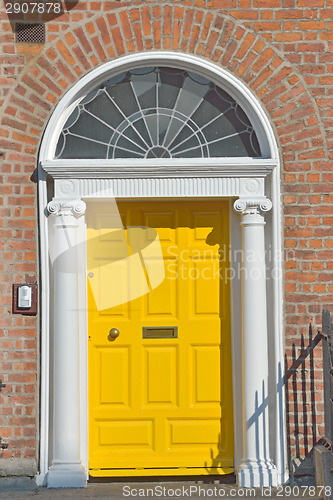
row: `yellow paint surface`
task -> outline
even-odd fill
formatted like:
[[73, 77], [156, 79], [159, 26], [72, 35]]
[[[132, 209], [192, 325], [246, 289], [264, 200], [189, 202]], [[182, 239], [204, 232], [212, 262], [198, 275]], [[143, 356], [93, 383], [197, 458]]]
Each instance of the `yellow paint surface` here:
[[[228, 261], [228, 203], [220, 201], [168, 202], [123, 202], [118, 204], [124, 229], [112, 226], [112, 217], [107, 216], [105, 207], [97, 205], [90, 210], [87, 233], [88, 272], [93, 273], [88, 282], [89, 332], [89, 473], [94, 476], [120, 476], [196, 474], [220, 474], [233, 472], [233, 430], [229, 282], [224, 279]], [[172, 327], [178, 326], [178, 338], [143, 338], [142, 327]], [[110, 273], [101, 286], [100, 277], [121, 259], [126, 269], [123, 274]], [[133, 279], [136, 292], [141, 289], [133, 300], [118, 304], [117, 291], [125, 297]], [[119, 328], [120, 336], [110, 341], [109, 332], [110, 328]], [[138, 269], [132, 272], [125, 262], [130, 256]], [[128, 229], [141, 227], [151, 227], [154, 231]], [[111, 301], [114, 307], [102, 308]], [[155, 270], [158, 277], [154, 282]]]

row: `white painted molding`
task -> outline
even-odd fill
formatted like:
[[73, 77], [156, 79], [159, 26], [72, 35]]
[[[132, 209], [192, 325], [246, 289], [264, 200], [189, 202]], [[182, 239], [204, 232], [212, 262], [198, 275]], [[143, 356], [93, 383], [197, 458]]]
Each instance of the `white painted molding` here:
[[79, 190], [82, 198], [108, 197], [112, 196], [116, 198], [169, 197], [182, 197], [186, 198], [193, 197], [231, 197], [239, 196], [240, 192], [240, 183], [238, 178], [213, 178], [207, 177], [205, 178], [187, 178], [127, 179], [98, 179], [94, 180], [90, 179], [80, 179], [79, 184]]
[[[94, 198], [113, 197], [117, 198], [160, 197], [191, 197], [200, 196], [223, 197], [241, 197], [242, 200], [247, 199], [249, 192], [248, 186], [251, 186], [252, 194], [260, 197], [261, 202], [265, 202], [265, 179], [262, 177], [241, 178], [237, 177], [213, 177], [207, 176], [203, 177], [129, 178], [106, 179], [104, 178], [84, 178], [68, 180], [69, 179], [55, 179], [55, 192], [54, 200], [58, 202], [64, 200], [75, 198]], [[71, 189], [67, 189], [70, 181]], [[254, 193], [254, 186], [256, 190]]]
[[265, 202], [265, 179], [262, 177], [246, 177], [242, 178], [236, 177], [207, 177], [174, 177], [142, 178], [128, 178], [104, 179], [106, 178], [55, 179], [55, 191], [54, 202], [75, 198], [96, 198], [100, 199], [109, 197], [120, 198], [161, 197], [182, 197], [186, 198], [199, 196], [204, 197], [241, 197], [242, 200], [247, 199], [249, 192], [253, 195], [260, 197], [261, 204]]
[[[50, 392], [49, 369], [49, 333], [50, 301], [52, 297], [49, 262], [49, 249], [52, 245], [52, 216], [48, 217], [46, 177], [48, 173], [54, 180], [55, 189], [54, 198], [49, 205], [55, 214], [57, 204], [87, 200], [100, 200], [111, 197], [152, 199], [159, 197], [187, 198], [192, 197], [227, 197], [231, 199], [239, 197], [238, 203], [257, 200], [262, 211], [269, 210], [268, 196], [273, 202], [273, 209], [270, 217], [271, 223], [267, 225], [269, 242], [275, 252], [281, 253], [281, 232], [279, 156], [274, 134], [267, 117], [261, 106], [246, 86], [235, 77], [215, 64], [195, 56], [174, 52], [152, 51], [123, 57], [100, 66], [88, 74], [72, 87], [60, 101], [50, 119], [41, 144], [38, 167], [39, 171], [39, 200], [42, 292], [41, 290], [41, 337], [42, 341], [41, 362], [41, 428], [39, 485], [44, 484], [50, 465], [48, 461], [50, 444], [53, 437], [50, 427], [49, 400], [54, 395]], [[264, 158], [234, 158], [182, 159], [169, 161], [157, 160], [54, 160], [54, 153], [59, 134], [68, 116], [81, 99], [96, 86], [117, 73], [145, 65], [171, 66], [194, 71], [205, 76], [230, 93], [242, 107], [254, 126]], [[87, 442], [88, 438], [87, 411], [87, 390], [86, 345], [87, 341], [86, 294], [81, 290], [79, 295], [80, 325], [80, 366], [81, 372], [80, 389], [82, 426], [80, 430], [81, 461], [88, 476]], [[273, 459], [277, 466], [279, 481], [284, 483], [288, 478], [285, 441], [286, 433], [283, 390], [273, 391], [270, 396], [275, 400], [269, 416], [273, 423], [270, 429], [272, 440], [276, 443]], [[275, 380], [280, 381], [283, 364], [282, 309], [283, 305], [282, 282], [279, 278], [268, 284], [272, 289], [272, 302], [273, 318], [271, 336], [275, 364], [271, 371]], [[84, 218], [71, 209], [79, 224], [77, 231], [80, 242], [85, 240]], [[232, 309], [232, 315], [239, 315], [239, 302], [237, 297]], [[237, 424], [235, 430], [240, 444], [243, 439], [242, 429]], [[234, 414], [240, 415], [243, 411], [235, 402]], [[234, 388], [234, 395], [243, 389], [237, 381]], [[239, 465], [241, 457], [237, 447], [235, 466]], [[234, 372], [239, 368], [233, 363], [233, 380], [238, 380]], [[81, 258], [83, 269], [85, 264], [83, 254]], [[80, 282], [84, 288], [85, 280], [84, 276]], [[233, 352], [233, 359], [237, 359], [238, 353]], [[233, 337], [239, 333], [233, 330]]]
[[[55, 160], [41, 161], [41, 167], [55, 179], [96, 178], [141, 178], [196, 177], [247, 177], [252, 176], [261, 177], [265, 177], [270, 174], [277, 165], [277, 161], [272, 159], [234, 158], [217, 159], [211, 158], [207, 159], [195, 158], [190, 161], [187, 159], [172, 159], [172, 161], [165, 159], [137, 160], [71, 160]], [[250, 191], [251, 187], [249, 184], [248, 188]]]
[[40, 356], [41, 360], [40, 373], [41, 386], [40, 391], [40, 442], [39, 471], [36, 477], [36, 482], [37, 486], [45, 486], [48, 469], [48, 456], [49, 450], [50, 428], [49, 396], [50, 380], [50, 324], [49, 320], [50, 316], [50, 284], [49, 261], [49, 247], [48, 218], [45, 209], [47, 203], [46, 172], [39, 168], [38, 192], [39, 194], [39, 205], [38, 209], [39, 213], [40, 257], [41, 278], [40, 285], [41, 316], [40, 321]]

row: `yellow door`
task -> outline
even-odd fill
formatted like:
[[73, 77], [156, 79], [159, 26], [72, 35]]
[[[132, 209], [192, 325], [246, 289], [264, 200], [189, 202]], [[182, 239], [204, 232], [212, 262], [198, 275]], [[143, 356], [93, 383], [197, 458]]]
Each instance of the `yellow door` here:
[[[228, 203], [220, 201], [170, 201], [143, 202], [118, 202], [118, 206], [125, 229], [131, 226], [146, 226], [157, 230], [162, 250], [166, 278], [155, 288], [151, 286], [146, 268], [145, 273], [150, 291], [126, 303], [99, 310], [90, 283], [97, 277], [91, 272], [88, 286], [89, 326], [89, 467], [91, 476], [108, 476], [214, 474], [225, 474], [233, 471], [233, 428], [229, 289], [225, 274], [228, 263]], [[115, 256], [119, 245], [128, 242], [127, 231], [110, 227], [112, 218], [105, 216], [102, 209], [95, 208], [88, 222], [88, 270], [99, 269], [101, 273]], [[118, 276], [108, 284], [111, 296], [118, 289], [120, 294], [123, 286]], [[111, 328], [119, 329], [119, 336], [114, 339], [108, 334]], [[128, 252], [134, 259], [133, 248]], [[104, 286], [103, 295], [108, 293]], [[141, 264], [148, 265], [141, 259]]]

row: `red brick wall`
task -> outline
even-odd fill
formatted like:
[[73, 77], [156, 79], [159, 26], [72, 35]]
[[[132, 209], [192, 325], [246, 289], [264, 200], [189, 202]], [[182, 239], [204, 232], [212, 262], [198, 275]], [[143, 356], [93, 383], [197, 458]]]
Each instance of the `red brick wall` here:
[[[80, 2], [70, 12], [46, 23], [46, 45], [15, 44], [11, 25], [2, 5], [0, 23], [1, 65], [0, 76], [2, 109], [1, 113], [0, 148], [5, 154], [1, 165], [0, 188], [1, 280], [0, 377], [7, 385], [0, 397], [0, 435], [10, 447], [0, 452], [2, 458], [37, 457], [38, 425], [38, 318], [11, 315], [11, 283], [26, 281], [28, 275], [38, 280], [36, 188], [34, 173], [39, 146], [44, 128], [57, 102], [72, 85], [92, 69], [105, 62], [126, 54], [154, 49], [184, 51], [211, 60], [233, 73], [249, 87], [267, 111], [280, 147], [282, 163], [282, 198], [284, 218], [284, 244], [286, 249], [292, 249], [294, 257], [285, 260], [285, 337], [287, 370], [295, 366], [295, 360], [308, 353], [305, 349], [312, 340], [308, 333], [309, 322], [319, 328], [321, 307], [333, 308], [333, 254], [332, 223], [333, 183], [332, 162], [333, 98], [332, 94], [333, 68], [333, 0], [189, 0], [180, 2], [99, 2]], [[321, 393], [320, 350], [318, 345], [295, 372], [288, 370], [288, 416], [290, 455], [302, 457], [309, 452], [318, 436], [323, 435], [323, 406]], [[315, 408], [306, 418], [306, 408]]]

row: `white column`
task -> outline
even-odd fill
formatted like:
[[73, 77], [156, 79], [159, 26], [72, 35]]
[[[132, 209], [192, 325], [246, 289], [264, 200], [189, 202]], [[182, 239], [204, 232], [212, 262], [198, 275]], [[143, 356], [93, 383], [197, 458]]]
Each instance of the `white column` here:
[[270, 200], [263, 198], [258, 200], [240, 199], [234, 203], [234, 209], [241, 214], [242, 238], [243, 243], [242, 254], [242, 351], [243, 365], [242, 369], [243, 391], [243, 456], [237, 474], [239, 487], [277, 486], [277, 470], [270, 457], [269, 442], [268, 374], [267, 312], [266, 291], [266, 269], [265, 264], [264, 217], [260, 214], [271, 209], [272, 205]]
[[53, 380], [53, 426], [53, 459], [48, 474], [47, 483], [48, 487], [86, 487], [86, 479], [85, 472], [80, 460], [80, 415], [79, 392], [79, 343], [78, 320], [78, 305], [77, 232], [78, 222], [77, 218], [85, 212], [85, 203], [80, 200], [59, 201], [55, 200], [48, 203], [48, 210], [54, 219], [54, 254], [53, 268], [54, 284], [53, 335], [54, 339], [53, 350], [54, 367]]

